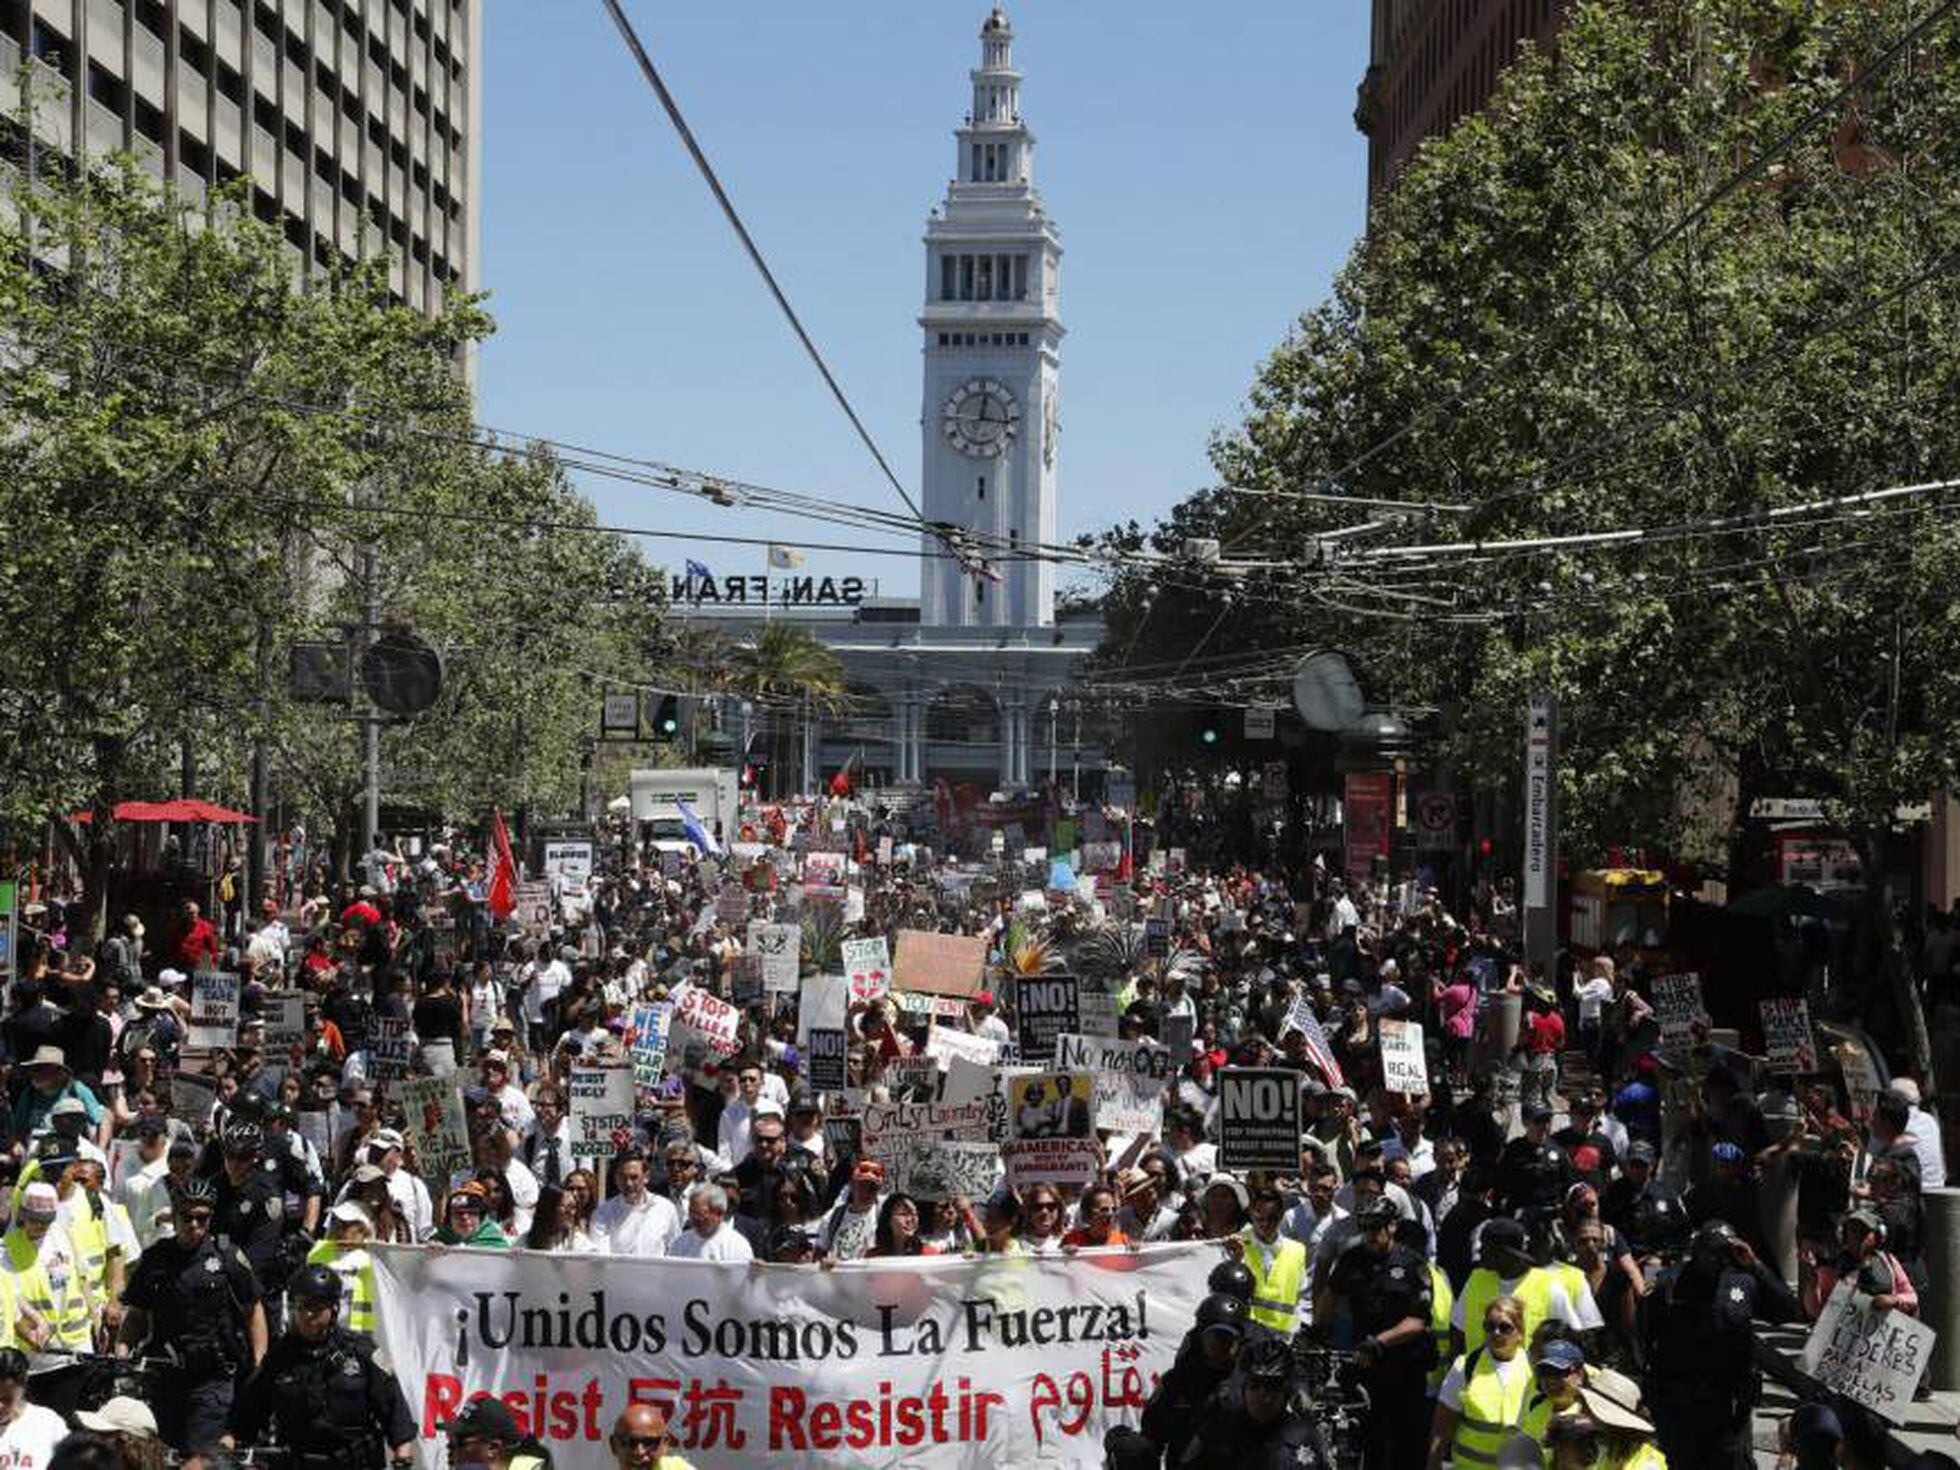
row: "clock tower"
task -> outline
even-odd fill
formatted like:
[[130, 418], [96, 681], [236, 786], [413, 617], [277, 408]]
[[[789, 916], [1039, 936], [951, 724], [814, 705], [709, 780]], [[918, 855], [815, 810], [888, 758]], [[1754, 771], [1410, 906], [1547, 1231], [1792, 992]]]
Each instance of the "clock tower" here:
[[943, 204], [927, 221], [924, 313], [923, 506], [926, 519], [960, 528], [972, 537], [975, 559], [964, 569], [934, 536], [924, 537], [921, 585], [921, 622], [941, 626], [1024, 628], [1053, 624], [1054, 565], [1019, 554], [1019, 548], [1055, 540], [1055, 483], [1059, 430], [1057, 384], [1062, 326], [1058, 318], [1060, 241], [1033, 185], [1033, 137], [1020, 112], [1021, 75], [1013, 65], [1013, 30], [1003, 10], [996, 6], [981, 30], [981, 67], [971, 72], [972, 110], [957, 133], [958, 161]]

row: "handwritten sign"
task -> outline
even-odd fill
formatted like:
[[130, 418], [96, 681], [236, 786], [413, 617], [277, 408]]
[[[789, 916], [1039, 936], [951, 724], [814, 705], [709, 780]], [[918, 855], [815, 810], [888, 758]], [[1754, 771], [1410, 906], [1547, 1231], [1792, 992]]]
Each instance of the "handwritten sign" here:
[[1659, 977], [1654, 982], [1654, 1005], [1662, 1049], [1677, 1055], [1685, 1055], [1706, 1033], [1708, 1023], [1698, 974], [1682, 974]]
[[602, 1164], [617, 1152], [614, 1133], [631, 1129], [634, 1109], [634, 1076], [631, 1068], [620, 1066], [583, 1067], [574, 1065], [570, 1071], [568, 1089], [570, 1108], [572, 1155], [575, 1164]]
[[990, 1196], [1002, 1177], [1002, 1161], [999, 1149], [991, 1143], [937, 1142], [922, 1145], [892, 1162], [888, 1181], [892, 1189], [928, 1200], [955, 1199], [980, 1201]]
[[811, 851], [804, 856], [804, 885], [807, 894], [812, 897], [836, 899], [844, 895], [848, 859], [842, 851]]
[[1805, 1368], [1828, 1387], [1895, 1423], [1905, 1424], [1917, 1385], [1929, 1361], [1937, 1334], [1932, 1328], [1896, 1310], [1876, 1311], [1872, 1298], [1857, 1292], [1850, 1280], [1839, 1281], [1812, 1330], [1801, 1357]]
[[888, 1161], [921, 1144], [948, 1138], [979, 1142], [987, 1140], [989, 1128], [989, 1109], [984, 1101], [955, 1104], [933, 1103], [867, 1103], [863, 1111], [862, 1146], [866, 1156]]
[[1093, 1116], [1095, 1128], [1113, 1133], [1157, 1135], [1161, 1132], [1164, 1084], [1143, 1073], [1124, 1071], [1099, 1071], [1094, 1074]]
[[763, 989], [768, 993], [795, 994], [798, 988], [801, 954], [801, 925], [796, 923], [772, 923], [753, 921], [748, 924], [747, 939], [748, 952], [761, 958], [763, 969]]
[[882, 998], [893, 987], [889, 947], [884, 937], [844, 940], [841, 946], [842, 962], [850, 988], [851, 1000], [855, 1003], [865, 1003]]
[[1385, 1019], [1378, 1022], [1384, 1089], [1411, 1097], [1427, 1095], [1429, 1088], [1425, 1056], [1423, 1027], [1416, 1023]]
[[240, 1010], [241, 984], [238, 973], [218, 971], [196, 971], [192, 978], [192, 1004], [187, 1040], [189, 1047], [214, 1050], [230, 1048], [236, 1044]]
[[529, 934], [544, 935], [551, 926], [554, 906], [549, 881], [529, 880], [516, 883], [513, 895], [515, 906], [511, 918]]
[[669, 1001], [636, 1007], [631, 1013], [627, 1037], [635, 1087], [649, 1090], [659, 1087], [664, 1071], [673, 1006]]
[[1774, 997], [1760, 1000], [1758, 1006], [1761, 1018], [1769, 1067], [1772, 1072], [1806, 1073], [1815, 1071], [1817, 1066], [1816, 1046], [1806, 1000], [1801, 997]]
[[1058, 1068], [1071, 1071], [1126, 1073], [1152, 1079], [1160, 1085], [1172, 1074], [1172, 1059], [1169, 1049], [1148, 1041], [1119, 1041], [1090, 1035], [1064, 1034], [1057, 1038], [1055, 1061]]
[[929, 1025], [924, 1053], [942, 1068], [948, 1068], [956, 1057], [981, 1067], [992, 1067], [999, 1059], [1000, 1045], [998, 1041], [953, 1028]]
[[728, 1056], [736, 1050], [741, 1018], [740, 1009], [697, 986], [689, 986], [675, 999], [671, 1028], [676, 1033], [685, 1032], [688, 1038], [700, 1040], [715, 1056]]
[[407, 1139], [414, 1150], [418, 1172], [425, 1178], [444, 1181], [471, 1165], [471, 1153], [467, 1123], [461, 1092], [450, 1078], [432, 1077], [403, 1078], [394, 1089], [402, 1111]]
[[371, 1052], [375, 1078], [378, 1082], [387, 1083], [406, 1076], [409, 1070], [411, 1051], [409, 1023], [405, 1017], [377, 1017], [374, 1022], [374, 1034]]
[[302, 1046], [306, 1040], [305, 999], [300, 992], [276, 992], [266, 996], [263, 1007], [265, 1048], [270, 1053], [285, 1053], [295, 1046]]

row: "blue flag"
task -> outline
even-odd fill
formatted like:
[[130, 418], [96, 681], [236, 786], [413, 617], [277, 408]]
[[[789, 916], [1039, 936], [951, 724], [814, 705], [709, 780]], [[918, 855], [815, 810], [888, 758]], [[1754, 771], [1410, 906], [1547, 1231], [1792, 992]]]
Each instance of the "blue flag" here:
[[690, 804], [683, 798], [676, 797], [676, 803], [680, 812], [685, 836], [704, 855], [718, 855], [721, 850], [720, 845], [706, 828]]
[[685, 572], [687, 580], [712, 580], [712, 575], [709, 569], [702, 563], [693, 559], [687, 559], [685, 563]]

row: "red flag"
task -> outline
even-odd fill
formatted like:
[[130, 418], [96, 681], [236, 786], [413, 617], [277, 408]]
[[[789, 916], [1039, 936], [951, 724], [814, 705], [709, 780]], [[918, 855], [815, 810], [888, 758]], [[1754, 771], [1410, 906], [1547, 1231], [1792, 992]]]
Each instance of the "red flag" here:
[[831, 796], [839, 798], [849, 797], [853, 789], [852, 768], [856, 763], [860, 752], [853, 752], [844, 765], [830, 780], [829, 789]]
[[517, 879], [516, 867], [506, 826], [500, 810], [493, 809], [490, 831], [490, 853], [491, 867], [486, 898], [488, 908], [493, 918], [499, 921], [506, 919], [515, 909], [514, 889]]

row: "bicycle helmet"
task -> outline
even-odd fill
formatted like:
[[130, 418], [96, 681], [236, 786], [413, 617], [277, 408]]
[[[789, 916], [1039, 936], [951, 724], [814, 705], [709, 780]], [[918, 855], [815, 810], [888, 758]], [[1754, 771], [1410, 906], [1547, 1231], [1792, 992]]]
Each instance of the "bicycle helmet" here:
[[338, 1306], [343, 1290], [340, 1277], [329, 1266], [316, 1264], [303, 1267], [294, 1277], [289, 1291], [296, 1301], [323, 1302]]
[[215, 1185], [210, 1179], [200, 1176], [195, 1176], [175, 1187], [173, 1192], [176, 1206], [179, 1210], [191, 1205], [202, 1205], [215, 1208], [217, 1197]]
[[1206, 1280], [1209, 1293], [1225, 1295], [1236, 1298], [1243, 1303], [1249, 1302], [1253, 1295], [1256, 1283], [1252, 1272], [1241, 1261], [1227, 1260], [1214, 1267]]
[[1720, 1219], [1710, 1219], [1695, 1231], [1690, 1248], [1691, 1259], [1697, 1268], [1708, 1273], [1718, 1272], [1727, 1264], [1736, 1245], [1740, 1243], [1740, 1237], [1732, 1226]]
[[223, 1152], [233, 1155], [261, 1155], [264, 1147], [264, 1137], [262, 1129], [255, 1123], [235, 1123], [224, 1131], [222, 1142]]
[[1363, 1230], [1385, 1226], [1393, 1227], [1401, 1215], [1395, 1203], [1384, 1194], [1356, 1205], [1353, 1215], [1357, 1226]]
[[1248, 1310], [1245, 1302], [1238, 1297], [1221, 1293], [1214, 1293], [1203, 1300], [1197, 1310], [1195, 1321], [1198, 1328], [1204, 1331], [1226, 1331], [1235, 1336], [1242, 1336], [1248, 1320]]
[[1293, 1349], [1286, 1340], [1270, 1336], [1250, 1344], [1240, 1353], [1239, 1370], [1245, 1380], [1269, 1384], [1290, 1382], [1294, 1370]]

